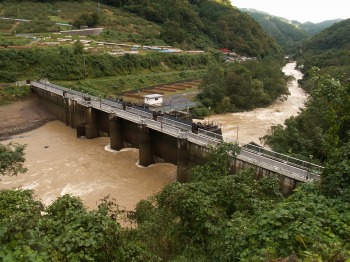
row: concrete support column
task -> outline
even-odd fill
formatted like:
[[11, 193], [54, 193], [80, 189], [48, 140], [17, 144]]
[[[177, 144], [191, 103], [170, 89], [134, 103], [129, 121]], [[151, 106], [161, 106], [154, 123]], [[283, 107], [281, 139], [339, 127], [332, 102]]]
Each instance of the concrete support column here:
[[185, 138], [180, 138], [180, 136], [177, 140], [177, 181], [181, 183], [183, 183], [187, 182], [189, 169], [188, 165], [189, 159], [189, 144], [187, 139]]
[[70, 126], [73, 128], [74, 128], [79, 124], [77, 123], [76, 122], [76, 117], [75, 119], [76, 113], [76, 109], [77, 101], [73, 100], [70, 100], [70, 122], [71, 122]]
[[86, 138], [88, 139], [92, 139], [98, 137], [98, 132], [97, 119], [97, 115], [95, 110], [91, 107], [86, 107], [86, 123], [85, 128]]
[[115, 150], [119, 150], [123, 148], [123, 144], [122, 125], [122, 119], [117, 117], [113, 114], [110, 114], [109, 116], [110, 136], [110, 145], [111, 149]]
[[63, 118], [66, 125], [68, 126], [75, 127], [75, 111], [76, 101], [69, 99], [71, 98], [63, 97], [64, 110], [64, 114]]
[[139, 124], [139, 164], [143, 166], [148, 166], [154, 163], [153, 159], [152, 142], [151, 144], [152, 141], [149, 128], [145, 125], [143, 124]]
[[63, 117], [64, 123], [65, 123], [67, 127], [69, 125], [70, 121], [69, 117], [70, 113], [69, 114], [70, 109], [69, 111], [70, 103], [69, 98], [63, 97], [64, 114]]
[[64, 111], [64, 115], [63, 117], [64, 121], [66, 124], [66, 126], [75, 127], [76, 127], [75, 120], [75, 107], [77, 102], [68, 98], [63, 98]]

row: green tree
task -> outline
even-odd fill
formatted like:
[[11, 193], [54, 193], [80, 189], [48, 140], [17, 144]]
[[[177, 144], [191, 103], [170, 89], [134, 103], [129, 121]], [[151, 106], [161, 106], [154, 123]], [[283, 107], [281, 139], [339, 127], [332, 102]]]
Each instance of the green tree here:
[[[221, 65], [214, 64], [209, 67], [208, 72], [203, 78], [203, 82], [201, 86], [201, 93], [197, 96], [205, 106], [211, 106], [218, 113], [227, 111], [252, 109], [256, 107], [266, 106], [280, 96], [289, 94], [287, 86], [287, 79], [280, 70], [280, 63], [275, 60], [265, 59], [261, 61], [253, 61], [238, 63], [233, 63]], [[222, 107], [226, 104], [226, 108]]]
[[216, 146], [210, 149], [210, 150], [206, 164], [195, 167], [191, 169], [190, 176], [191, 180], [196, 181], [201, 181], [211, 179], [215, 179], [221, 176], [226, 176], [229, 174], [231, 166], [235, 158], [239, 154], [240, 150], [239, 146], [235, 143], [228, 143], [222, 142]]
[[64, 195], [63, 197], [59, 198], [47, 208], [45, 217], [41, 220], [40, 229], [44, 233], [41, 244], [41, 248], [49, 252], [52, 258], [57, 261], [112, 261], [116, 259], [118, 254], [117, 250], [119, 246], [119, 234], [121, 229], [119, 225], [109, 217], [104, 208], [94, 211], [87, 211], [79, 198], [68, 195]]
[[84, 46], [80, 41], [76, 41], [73, 45], [73, 52], [75, 55], [79, 54], [83, 54], [84, 50]]
[[274, 259], [296, 253], [302, 259], [323, 259], [327, 261], [342, 260], [348, 257], [348, 244], [345, 239], [350, 236], [349, 217], [349, 204], [346, 204], [336, 199], [331, 199], [321, 195], [318, 189], [313, 185], [306, 185], [301, 189], [297, 190], [292, 196], [276, 206], [274, 209], [256, 217], [251, 223], [257, 226], [248, 229], [249, 233], [250, 244], [241, 254], [242, 259], [248, 258], [257, 261], [266, 261], [267, 258]]
[[334, 148], [332, 152], [329, 154], [325, 169], [322, 174], [321, 187], [324, 192], [328, 195], [333, 196], [338, 196], [345, 200], [343, 201], [350, 202], [350, 142], [347, 143], [338, 148]]
[[21, 145], [14, 143], [10, 143], [6, 145], [0, 143], [0, 175], [7, 175], [12, 176], [16, 175], [20, 173], [24, 173], [28, 170], [23, 165], [25, 161], [24, 154], [25, 145]]
[[82, 26], [94, 27], [95, 26], [99, 23], [101, 18], [98, 12], [93, 12], [91, 13], [83, 13], [77, 18], [73, 21], [73, 25], [78, 28], [79, 28]]
[[36, 260], [39, 256], [38, 245], [40, 241], [40, 234], [38, 234], [39, 222], [44, 207], [42, 203], [34, 199], [33, 191], [29, 190], [0, 190], [0, 258], [4, 261], [45, 261], [40, 258]]
[[123, 250], [120, 237], [121, 229], [120, 225], [113, 220], [109, 215], [108, 208], [102, 203], [97, 210], [89, 211], [85, 208], [79, 198], [66, 195], [57, 199], [57, 200], [46, 208], [41, 202], [34, 199], [33, 191], [29, 190], [0, 190], [0, 258], [5, 261], [115, 261], [119, 261], [123, 256]]

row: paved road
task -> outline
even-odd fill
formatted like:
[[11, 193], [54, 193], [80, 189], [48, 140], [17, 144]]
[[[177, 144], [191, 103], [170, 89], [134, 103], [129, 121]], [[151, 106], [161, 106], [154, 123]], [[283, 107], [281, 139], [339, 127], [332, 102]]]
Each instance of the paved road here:
[[[274, 159], [268, 156], [254, 152], [243, 149], [238, 157], [243, 160], [250, 160], [251, 163], [265, 168], [298, 180], [303, 182], [314, 181], [314, 180], [319, 181], [320, 179], [320, 174], [310, 168], [293, 165], [289, 162], [278, 159]], [[308, 163], [311, 165], [313, 164]]]

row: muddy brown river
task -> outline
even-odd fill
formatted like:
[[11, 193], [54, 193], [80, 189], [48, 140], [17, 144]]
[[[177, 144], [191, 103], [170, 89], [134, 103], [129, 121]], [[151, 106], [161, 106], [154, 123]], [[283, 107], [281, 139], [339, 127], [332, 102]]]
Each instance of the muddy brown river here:
[[[56, 198], [65, 194], [71, 194], [80, 197], [88, 208], [96, 208], [98, 201], [109, 194], [118, 204], [129, 210], [133, 210], [137, 202], [159, 191], [165, 184], [176, 180], [176, 166], [164, 163], [143, 167], [138, 166], [138, 149], [126, 149], [116, 153], [108, 148], [109, 138], [100, 138], [89, 140], [76, 138], [75, 130], [58, 121], [53, 121], [35, 130], [13, 137], [9, 140], [3, 141], [3, 143], [14, 142], [27, 145], [25, 152], [28, 172], [14, 177], [1, 177], [0, 188], [16, 188], [33, 189], [37, 197], [45, 204], [49, 204]], [[296, 115], [304, 104], [307, 98], [306, 94], [298, 86], [294, 80], [289, 86], [290, 95], [286, 101], [277, 101], [269, 107], [246, 112], [221, 115], [210, 115], [210, 121], [221, 123], [225, 139], [236, 140], [238, 135], [238, 140], [242, 143], [254, 142], [259, 143], [259, 138], [266, 134], [271, 125], [283, 124], [284, 120], [292, 115]], [[302, 77], [301, 73], [295, 70], [295, 63], [289, 63], [283, 68], [283, 72], [288, 75], [293, 75], [297, 80]]]

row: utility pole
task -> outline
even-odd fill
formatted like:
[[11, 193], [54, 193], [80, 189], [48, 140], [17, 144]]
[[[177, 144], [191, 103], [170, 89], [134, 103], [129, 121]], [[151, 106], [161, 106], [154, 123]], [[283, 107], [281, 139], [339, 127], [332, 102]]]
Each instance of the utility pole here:
[[208, 107], [208, 126], [210, 123], [210, 111], [211, 107]]
[[85, 80], [86, 74], [86, 70], [85, 57], [85, 53], [83, 49], [83, 77]]
[[309, 162], [307, 174], [306, 179], [309, 179], [311, 169], [311, 165], [313, 157], [313, 155], [309, 155], [309, 160], [310, 158]]
[[101, 8], [100, 1], [98, 0], [98, 12], [101, 12]]

